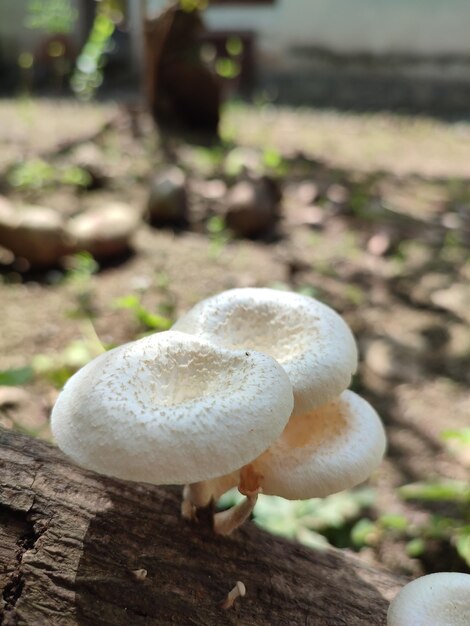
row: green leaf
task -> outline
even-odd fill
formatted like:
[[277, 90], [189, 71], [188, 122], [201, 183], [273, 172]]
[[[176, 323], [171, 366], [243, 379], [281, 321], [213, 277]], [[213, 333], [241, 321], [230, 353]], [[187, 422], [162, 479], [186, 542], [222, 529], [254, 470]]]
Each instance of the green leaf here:
[[464, 428], [460, 429], [450, 429], [443, 432], [441, 436], [445, 440], [455, 440], [459, 443], [463, 445], [470, 445], [470, 428]]
[[413, 558], [416, 558], [422, 555], [425, 551], [425, 541], [421, 538], [415, 538], [411, 540], [406, 544], [406, 551], [409, 556]]
[[268, 167], [274, 169], [278, 168], [282, 164], [283, 160], [281, 154], [276, 150], [272, 148], [266, 148], [263, 153], [263, 163]]
[[137, 312], [137, 317], [139, 322], [143, 325], [150, 329], [153, 329], [161, 331], [168, 330], [172, 325], [172, 320], [166, 317], [156, 314], [152, 313], [141, 306]]
[[223, 78], [232, 79], [239, 75], [240, 71], [240, 65], [236, 62], [231, 59], [232, 58], [223, 57], [216, 60], [215, 66], [215, 70], [217, 74]]
[[363, 518], [354, 525], [351, 531], [351, 538], [355, 547], [360, 548], [374, 543], [374, 539], [377, 535], [378, 531], [378, 527], [376, 523], [369, 519]]
[[397, 515], [387, 514], [383, 515], [379, 518], [381, 524], [384, 528], [399, 531], [405, 531], [409, 525], [408, 519], [403, 516]]
[[132, 310], [138, 308], [140, 305], [140, 298], [134, 294], [130, 294], [116, 299], [114, 303], [117, 308], [126, 309], [130, 309]]
[[403, 486], [398, 490], [401, 497], [406, 500], [414, 499], [418, 500], [439, 501], [450, 501], [460, 503], [465, 503], [470, 502], [470, 487], [465, 481], [452, 481], [442, 481], [415, 483]]
[[25, 384], [29, 382], [34, 376], [34, 369], [30, 366], [25, 366], [25, 367], [0, 371], [0, 385], [7, 386], [17, 386]]
[[457, 537], [455, 541], [455, 546], [458, 553], [466, 562], [470, 567], [470, 527], [465, 527], [464, 532]]

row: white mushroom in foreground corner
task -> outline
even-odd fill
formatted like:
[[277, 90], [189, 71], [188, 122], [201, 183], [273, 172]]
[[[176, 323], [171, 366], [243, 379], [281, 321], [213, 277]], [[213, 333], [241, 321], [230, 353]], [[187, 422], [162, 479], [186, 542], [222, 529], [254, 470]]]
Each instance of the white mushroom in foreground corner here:
[[393, 600], [389, 608], [387, 619], [387, 626], [470, 626], [470, 575], [461, 573], [450, 573], [444, 572], [427, 575], [417, 579], [406, 585]]
[[123, 479], [160, 484], [180, 484], [211, 479], [241, 468], [263, 452], [282, 432], [287, 423], [293, 407], [292, 387], [282, 367], [269, 356], [251, 351], [230, 351], [183, 333], [167, 331], [122, 346], [101, 355], [79, 371], [67, 382], [52, 412], [51, 421], [52, 430], [59, 447], [78, 464], [101, 473]]
[[312, 298], [295, 293], [263, 288], [239, 288], [220, 293], [197, 304], [174, 324], [174, 330], [192, 334], [227, 349], [250, 349], [268, 354], [281, 364], [288, 375], [293, 387], [295, 403], [294, 414], [302, 414], [337, 398], [349, 385], [357, 366], [357, 350], [353, 336], [348, 326], [338, 314], [326, 305]]

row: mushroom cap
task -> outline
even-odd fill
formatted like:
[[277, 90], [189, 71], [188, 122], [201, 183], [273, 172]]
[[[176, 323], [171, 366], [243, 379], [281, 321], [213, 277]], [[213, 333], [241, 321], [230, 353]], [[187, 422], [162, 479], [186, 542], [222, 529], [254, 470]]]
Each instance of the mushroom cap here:
[[424, 576], [405, 585], [390, 604], [387, 617], [387, 626], [468, 626], [470, 622], [470, 574], [450, 572], [442, 572]]
[[328, 306], [312, 298], [295, 293], [265, 288], [240, 288], [223, 292], [198, 303], [173, 326], [174, 330], [196, 335], [225, 348], [234, 349], [251, 349], [269, 354], [281, 364], [290, 378], [294, 393], [294, 414], [301, 414], [335, 399], [349, 384], [357, 366], [357, 350], [353, 335], [344, 320]]
[[383, 426], [377, 414], [368, 402], [353, 392], [347, 390], [336, 400], [303, 415], [292, 417], [280, 438], [265, 452], [251, 464], [256, 472], [262, 476], [261, 484], [263, 492], [268, 495], [275, 495], [290, 499], [306, 499], [314, 497], [323, 497], [354, 486], [367, 479], [380, 463], [385, 451], [386, 441]]
[[279, 364], [269, 356], [251, 351], [230, 351], [208, 343], [196, 337], [173, 331], [166, 331], [126, 344], [101, 355], [76, 373], [66, 384], [52, 411], [51, 427], [59, 447], [77, 463], [89, 469], [124, 479], [160, 484], [181, 484], [209, 479], [229, 473], [241, 467], [264, 451], [282, 432], [291, 414], [293, 403], [292, 388], [286, 374]]

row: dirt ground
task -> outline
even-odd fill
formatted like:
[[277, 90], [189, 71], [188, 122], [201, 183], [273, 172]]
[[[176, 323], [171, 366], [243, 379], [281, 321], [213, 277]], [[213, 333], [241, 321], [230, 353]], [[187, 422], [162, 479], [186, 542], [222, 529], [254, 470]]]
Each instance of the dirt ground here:
[[[99, 341], [108, 346], [123, 343], [148, 330], [133, 310], [117, 306], [117, 299], [137, 293], [145, 310], [177, 317], [204, 296], [237, 286], [267, 286], [290, 289], [313, 295], [337, 309], [353, 328], [362, 358], [354, 387], [378, 409], [386, 425], [389, 443], [386, 459], [371, 481], [375, 493], [373, 505], [356, 516], [376, 520], [385, 515], [404, 517], [413, 525], [425, 523], [436, 513], [451, 518], [455, 502], [406, 501], [398, 495], [397, 487], [418, 481], [451, 480], [468, 481], [470, 462], [468, 448], [442, 436], [442, 432], [470, 426], [470, 280], [470, 124], [449, 124], [428, 119], [277, 109], [271, 106], [259, 109], [237, 105], [227, 109], [221, 125], [225, 148], [210, 150], [179, 144], [175, 157], [186, 173], [192, 208], [205, 218], [191, 220], [188, 229], [157, 229], [143, 222], [133, 241], [133, 252], [83, 276], [62, 267], [25, 273], [5, 256], [0, 275], [0, 371], [35, 366], [36, 376], [19, 388], [0, 388], [0, 424], [49, 438], [48, 415], [60, 386], [62, 373], [40, 374], [62, 367], [72, 369], [93, 356]], [[166, 162], [149, 120], [139, 118], [137, 126], [117, 105], [89, 105], [44, 101], [0, 101], [0, 189], [14, 201], [52, 206], [71, 216], [85, 206], [122, 199], [141, 210], [145, 205], [150, 179]], [[276, 179], [282, 192], [281, 218], [273, 230], [259, 240], [238, 239], [206, 228], [219, 207], [208, 191], [209, 180], [232, 184], [237, 175], [225, 168], [227, 153], [240, 146], [251, 148], [238, 156], [245, 164], [254, 159]], [[469, 570], [451, 542], [430, 531], [425, 550], [415, 555], [409, 548], [409, 536], [394, 528], [366, 544], [359, 554], [365, 559], [409, 575], [448, 569]], [[75, 162], [77, 149], [85, 147], [98, 163], [103, 182], [95, 189], [84, 190], [68, 185], [11, 186], [8, 177], [16, 162], [40, 156], [57, 167]]]

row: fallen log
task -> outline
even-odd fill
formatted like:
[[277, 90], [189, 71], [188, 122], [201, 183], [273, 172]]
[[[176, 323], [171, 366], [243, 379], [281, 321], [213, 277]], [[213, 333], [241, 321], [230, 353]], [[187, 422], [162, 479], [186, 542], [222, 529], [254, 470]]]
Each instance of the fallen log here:
[[[194, 525], [184, 521], [179, 515], [181, 487], [163, 488], [111, 479], [84, 470], [70, 463], [59, 450], [44, 442], [0, 429], [0, 626], [120, 626], [187, 625], [210, 626], [240, 625], [249, 626], [383, 626], [389, 601], [405, 582], [391, 574], [364, 565], [352, 555], [336, 550], [315, 551], [268, 535], [250, 522], [229, 537], [215, 536], [204, 524]], [[238, 580], [246, 585], [246, 596], [237, 599], [231, 609], [221, 606]]]

